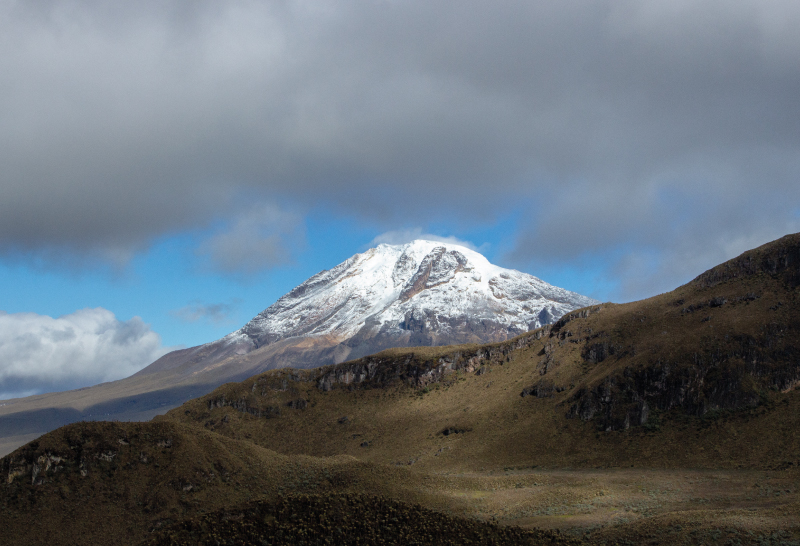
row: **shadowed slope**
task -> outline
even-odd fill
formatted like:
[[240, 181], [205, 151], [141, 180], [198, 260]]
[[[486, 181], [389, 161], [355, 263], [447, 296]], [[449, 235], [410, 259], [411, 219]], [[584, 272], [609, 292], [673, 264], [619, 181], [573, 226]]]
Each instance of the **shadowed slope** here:
[[505, 527], [447, 515], [428, 510], [423, 507], [371, 496], [351, 495], [330, 495], [326, 496], [306, 496], [282, 498], [277, 503], [255, 502], [238, 507], [232, 507], [169, 527], [145, 542], [142, 546], [164, 546], [238, 544], [319, 544], [354, 545], [375, 544], [404, 546], [409, 544], [424, 545], [446, 545], [485, 544], [523, 546], [549, 545], [556, 546], [580, 545], [582, 541], [560, 535], [556, 532]]
[[71, 544], [135, 544], [145, 539], [149, 532], [177, 521], [258, 499], [272, 502], [288, 494], [365, 493], [380, 494], [412, 503], [422, 502], [431, 507], [459, 508], [422, 484], [422, 477], [404, 469], [379, 467], [347, 457], [326, 458], [288, 457], [246, 442], [171, 423], [116, 423], [99, 422], [73, 424], [49, 433], [0, 460], [0, 472], [4, 478], [0, 490], [0, 523], [3, 544]]

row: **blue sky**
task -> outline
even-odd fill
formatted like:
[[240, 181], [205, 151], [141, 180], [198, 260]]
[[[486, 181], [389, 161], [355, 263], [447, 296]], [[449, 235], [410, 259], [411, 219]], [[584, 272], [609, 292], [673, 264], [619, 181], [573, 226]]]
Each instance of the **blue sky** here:
[[377, 238], [397, 240], [424, 233], [469, 242], [497, 264], [531, 273], [551, 283], [603, 300], [628, 301], [667, 291], [741, 252], [800, 229], [800, 33], [800, 4], [793, 0], [714, 0], [706, 2], [591, 0], [558, 3], [465, 1], [458, 4], [423, 1], [386, 2], [377, 0], [257, 2], [143, 0], [132, 5], [85, 0], [0, 3], [0, 381], [0, 397], [115, 379], [152, 361], [170, 347], [211, 341], [233, 330], [309, 276], [367, 248]]
[[[111, 311], [122, 321], [138, 315], [159, 334], [165, 346], [192, 346], [214, 340], [236, 329], [308, 277], [374, 245], [373, 241], [385, 233], [377, 226], [317, 211], [304, 221], [303, 236], [292, 250], [289, 263], [252, 273], [242, 274], [221, 273], [205, 264], [197, 249], [201, 234], [185, 234], [163, 237], [133, 259], [123, 270], [100, 266], [93, 270], [57, 267], [31, 263], [22, 259], [6, 260], [0, 267], [0, 284], [15, 288], [4, 293], [3, 310], [10, 314], [30, 312], [57, 317], [87, 307], [101, 307]], [[495, 263], [510, 267], [515, 265], [509, 255], [519, 220], [518, 212], [484, 225], [474, 225], [455, 234], [452, 227], [445, 224], [422, 226], [401, 226], [392, 232], [403, 240], [426, 234], [455, 238], [473, 246]], [[588, 264], [584, 267], [551, 267], [540, 273], [523, 268], [554, 284], [607, 301], [614, 292], [613, 281], [603, 279], [603, 266]]]

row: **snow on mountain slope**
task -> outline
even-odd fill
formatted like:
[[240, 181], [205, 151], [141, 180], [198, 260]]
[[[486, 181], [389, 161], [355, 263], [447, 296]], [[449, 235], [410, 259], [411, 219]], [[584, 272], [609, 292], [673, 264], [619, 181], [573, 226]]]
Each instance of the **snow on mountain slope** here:
[[354, 256], [330, 270], [319, 273], [294, 289], [238, 330], [219, 341], [228, 346], [236, 344], [239, 355], [281, 340], [301, 336], [318, 336], [345, 343], [351, 348], [343, 355], [353, 358], [371, 349], [398, 346], [497, 341], [511, 337], [554, 321], [569, 311], [596, 303], [593, 299], [553, 286], [531, 275], [493, 265], [483, 255], [462, 246], [439, 242], [419, 240], [403, 245], [382, 245]]
[[597, 302], [591, 299], [550, 285], [530, 275], [492, 265], [482, 255], [461, 246], [422, 240], [399, 246], [382, 245], [354, 256], [328, 271], [317, 274], [288, 293], [240, 329], [217, 341], [168, 353], [129, 378], [76, 391], [40, 395], [16, 401], [11, 407], [0, 408], [0, 414], [30, 412], [31, 418], [13, 418], [0, 433], [22, 439], [25, 434], [40, 433], [79, 419], [147, 419], [228, 382], [241, 380], [274, 368], [312, 368], [372, 354], [388, 348], [502, 341], [559, 318], [565, 313]]

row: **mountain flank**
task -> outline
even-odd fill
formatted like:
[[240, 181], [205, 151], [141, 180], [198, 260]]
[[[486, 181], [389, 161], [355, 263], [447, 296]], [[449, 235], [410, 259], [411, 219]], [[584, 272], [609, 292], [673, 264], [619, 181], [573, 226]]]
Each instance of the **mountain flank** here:
[[0, 406], [0, 455], [8, 452], [39, 434], [74, 421], [103, 419], [128, 421], [147, 420], [227, 382], [240, 381], [267, 370], [284, 367], [311, 368], [371, 354], [390, 347], [446, 345], [456, 343], [481, 343], [504, 340], [559, 319], [564, 313], [597, 301], [553, 286], [531, 275], [495, 266], [479, 253], [458, 245], [419, 240], [405, 245], [382, 245], [352, 257], [332, 269], [323, 271], [302, 283], [235, 332], [219, 340], [196, 347], [171, 352], [129, 378], [79, 390], [41, 395], [8, 401]]
[[405, 245], [381, 245], [349, 259], [330, 270], [319, 273], [294, 289], [238, 330], [213, 343], [167, 355], [137, 375], [171, 371], [194, 375], [215, 374], [216, 380], [226, 373], [232, 377], [281, 367], [310, 368], [343, 362], [393, 347], [428, 346], [502, 341], [555, 321], [565, 313], [598, 301], [552, 286], [531, 275], [494, 266], [485, 257], [463, 246], [419, 240]]

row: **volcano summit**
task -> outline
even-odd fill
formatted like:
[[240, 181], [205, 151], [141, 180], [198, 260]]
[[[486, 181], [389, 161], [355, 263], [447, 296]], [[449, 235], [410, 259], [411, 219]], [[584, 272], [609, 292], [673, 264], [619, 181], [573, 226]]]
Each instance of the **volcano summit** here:
[[[442, 345], [476, 342], [501, 341], [552, 322], [573, 309], [599, 303], [594, 300], [548, 284], [531, 275], [494, 266], [483, 255], [461, 246], [421, 240], [403, 245], [382, 245], [354, 256], [330, 270], [321, 272], [294, 289], [237, 331], [219, 341], [236, 348], [236, 352], [248, 352], [279, 341], [300, 336], [324, 339], [326, 343], [336, 343], [336, 348], [326, 360], [337, 362], [366, 355], [388, 347]], [[320, 365], [311, 361], [303, 367]]]
[[554, 321], [572, 310], [598, 303], [592, 299], [551, 285], [531, 275], [493, 265], [482, 255], [463, 246], [423, 240], [418, 240], [404, 245], [382, 245], [353, 256], [330, 270], [322, 271], [295, 288], [238, 330], [214, 342], [168, 354], [135, 375], [170, 374], [169, 383], [199, 382], [219, 384], [226, 381], [239, 380], [270, 369], [286, 367], [311, 368], [356, 358], [394, 347], [429, 346], [502, 341]]
[[13, 400], [0, 407], [0, 437], [20, 437], [5, 449], [53, 428], [79, 420], [144, 420], [210, 391], [225, 382], [238, 381], [274, 368], [309, 368], [338, 363], [395, 347], [431, 346], [502, 341], [555, 321], [572, 310], [599, 302], [551, 285], [531, 275], [493, 265], [482, 255], [465, 247], [447, 243], [419, 240], [403, 245], [382, 245], [355, 255], [330, 270], [323, 271], [299, 285], [238, 330], [214, 342], [169, 353], [129, 378], [88, 388]]

